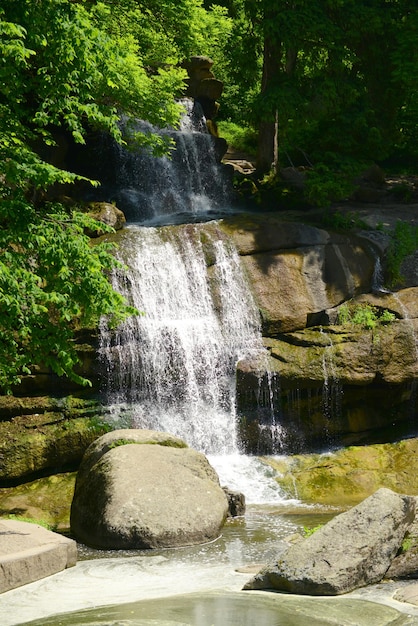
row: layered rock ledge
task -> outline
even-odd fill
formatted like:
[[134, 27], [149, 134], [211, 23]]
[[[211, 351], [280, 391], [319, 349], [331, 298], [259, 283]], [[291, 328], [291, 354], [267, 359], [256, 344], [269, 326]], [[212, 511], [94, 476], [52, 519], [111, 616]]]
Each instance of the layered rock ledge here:
[[77, 549], [75, 541], [52, 532], [38, 525], [15, 520], [0, 520], [0, 593], [7, 591], [51, 575], [76, 564], [77, 556]]

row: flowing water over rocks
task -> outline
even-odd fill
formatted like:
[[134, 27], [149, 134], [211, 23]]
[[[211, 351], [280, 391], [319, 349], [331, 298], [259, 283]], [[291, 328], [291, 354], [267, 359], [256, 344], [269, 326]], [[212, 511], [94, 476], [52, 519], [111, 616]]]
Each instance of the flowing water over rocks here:
[[113, 276], [113, 283], [143, 315], [132, 317], [117, 331], [102, 327], [100, 353], [106, 371], [108, 400], [116, 419], [129, 419], [133, 427], [162, 430], [184, 438], [192, 447], [210, 454], [236, 454], [240, 451], [236, 435], [235, 394], [235, 368], [238, 360], [263, 355], [259, 314], [246, 284], [236, 250], [215, 226], [208, 228], [189, 226], [178, 230], [132, 227], [123, 243], [121, 255], [129, 270]]
[[155, 157], [148, 150], [127, 149], [113, 142], [106, 140], [103, 146], [107, 156], [109, 170], [103, 178], [100, 193], [116, 202], [117, 206], [123, 211], [129, 221], [143, 224], [191, 222], [212, 217], [217, 214], [228, 212], [228, 207], [231, 203], [230, 171], [219, 163], [220, 159], [219, 153], [226, 150], [222, 140], [217, 139], [208, 133], [205, 120], [199, 105], [185, 98], [183, 102], [186, 111], [178, 130], [168, 129], [159, 130], [147, 122], [138, 121], [125, 128], [127, 135], [133, 137], [138, 131], [147, 135], [158, 132], [164, 141], [172, 141], [176, 148], [167, 156]]
[[[129, 197], [129, 203], [124, 207], [132, 224], [121, 233], [119, 256], [127, 270], [113, 275], [113, 284], [143, 315], [131, 318], [118, 331], [108, 329], [104, 319], [101, 330], [100, 354], [104, 377], [104, 389], [114, 425], [167, 431], [182, 438], [191, 446], [207, 454], [224, 484], [244, 492], [248, 502], [282, 502], [286, 499], [268, 467], [255, 457], [246, 456], [240, 439], [236, 411], [236, 364], [242, 360], [257, 360], [265, 371], [267, 354], [262, 342], [260, 313], [251, 293], [238, 251], [232, 239], [217, 222], [196, 223], [197, 219], [207, 220], [213, 213], [231, 213], [229, 187], [216, 153], [216, 141], [204, 131], [197, 111], [193, 108], [184, 119], [180, 131], [168, 133], [177, 143], [171, 159], [150, 159], [145, 153], [135, 154], [116, 147], [118, 168], [117, 187], [119, 197]], [[272, 418], [269, 430], [274, 441], [279, 441], [280, 423], [276, 421], [272, 390], [277, 381], [272, 378], [268, 393]], [[181, 226], [150, 226], [159, 223], [177, 224], [182, 220], [190, 222]]]
[[243, 455], [237, 431], [235, 370], [237, 362], [242, 359], [259, 358], [262, 362], [266, 352], [262, 343], [259, 314], [247, 285], [236, 249], [214, 222], [206, 225], [189, 225], [173, 229], [169, 227], [149, 228], [134, 226], [127, 230], [120, 249], [121, 260], [128, 266], [128, 271], [113, 274], [113, 284], [143, 315], [131, 318], [115, 332], [102, 324], [100, 355], [106, 375], [107, 400], [115, 423], [137, 428], [147, 428], [169, 432], [186, 440], [189, 445], [209, 455], [224, 484], [244, 492], [249, 502], [281, 501], [283, 496], [267, 467], [257, 459]]

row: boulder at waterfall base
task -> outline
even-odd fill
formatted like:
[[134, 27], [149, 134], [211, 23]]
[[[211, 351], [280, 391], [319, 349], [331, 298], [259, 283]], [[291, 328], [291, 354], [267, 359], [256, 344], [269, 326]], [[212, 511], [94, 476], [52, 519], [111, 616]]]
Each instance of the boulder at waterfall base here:
[[[102, 448], [102, 454], [97, 454], [101, 442], [94, 444], [92, 456], [88, 449], [79, 470], [71, 512], [71, 529], [76, 538], [87, 545], [105, 549], [146, 549], [199, 544], [216, 539], [228, 513], [228, 501], [215, 472], [204, 455], [190, 448], [178, 448], [173, 437], [174, 447], [150, 440], [148, 431], [143, 443], [139, 442], [141, 431], [118, 431], [115, 447], [109, 447], [108, 442]], [[129, 442], [131, 432], [137, 432], [136, 443]]]
[[292, 545], [276, 562], [266, 566], [252, 579], [245, 585], [243, 589], [275, 589], [299, 594], [320, 595], [339, 595], [367, 585], [379, 582], [384, 576], [401, 545], [406, 533], [414, 520], [416, 502], [414, 497], [400, 495], [386, 488], [382, 488], [355, 507], [344, 513], [340, 514], [303, 541]]

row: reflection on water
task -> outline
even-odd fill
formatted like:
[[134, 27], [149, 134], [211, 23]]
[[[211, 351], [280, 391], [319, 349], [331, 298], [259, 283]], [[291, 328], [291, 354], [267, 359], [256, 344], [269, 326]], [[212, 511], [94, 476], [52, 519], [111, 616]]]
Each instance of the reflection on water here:
[[386, 626], [396, 623], [398, 626], [418, 624], [416, 620], [403, 616], [393, 608], [374, 604], [361, 600], [338, 598], [322, 599], [281, 594], [257, 594], [245, 592], [241, 593], [191, 594], [175, 597], [78, 612], [74, 614], [32, 622], [32, 626], [171, 626], [304, 626]]

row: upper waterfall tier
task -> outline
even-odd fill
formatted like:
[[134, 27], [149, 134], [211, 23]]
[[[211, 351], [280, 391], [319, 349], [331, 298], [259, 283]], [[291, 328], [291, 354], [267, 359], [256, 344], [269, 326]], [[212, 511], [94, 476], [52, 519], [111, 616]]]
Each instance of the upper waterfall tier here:
[[[107, 137], [103, 137], [98, 163], [91, 165], [95, 170], [93, 177], [101, 181], [100, 189], [94, 191], [94, 196], [116, 204], [125, 214], [129, 222], [149, 225], [192, 222], [214, 218], [229, 212], [232, 195], [232, 184], [229, 168], [219, 163], [226, 148], [226, 142], [207, 133], [204, 117], [187, 101], [188, 105], [179, 129], [158, 129], [143, 121], [130, 122], [126, 125], [125, 134], [128, 138], [128, 147], [120, 145]], [[159, 134], [163, 139], [171, 140], [173, 147], [170, 156], [154, 157], [147, 148], [129, 147], [130, 139], [138, 132], [146, 134]]]

